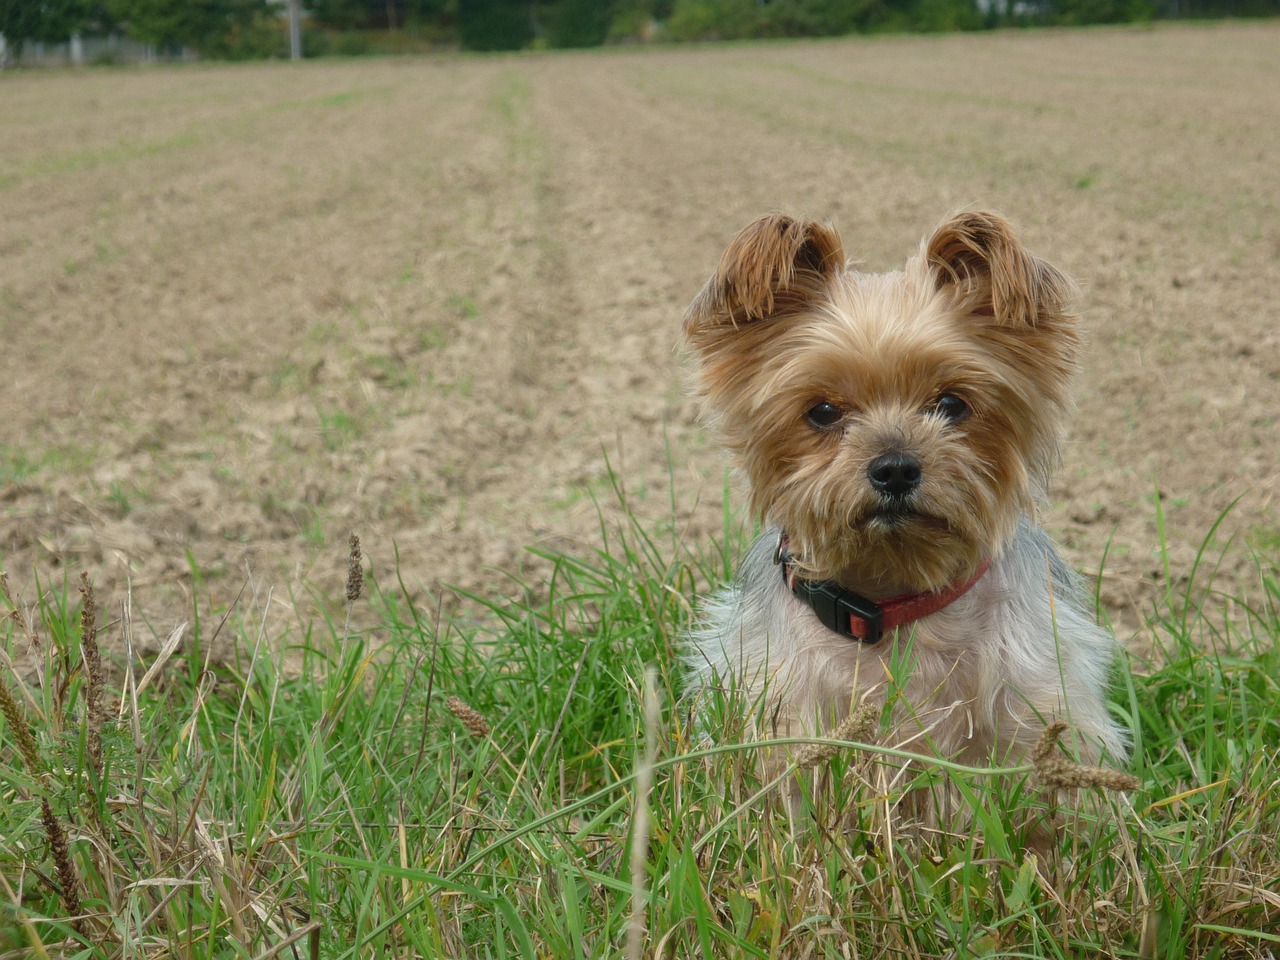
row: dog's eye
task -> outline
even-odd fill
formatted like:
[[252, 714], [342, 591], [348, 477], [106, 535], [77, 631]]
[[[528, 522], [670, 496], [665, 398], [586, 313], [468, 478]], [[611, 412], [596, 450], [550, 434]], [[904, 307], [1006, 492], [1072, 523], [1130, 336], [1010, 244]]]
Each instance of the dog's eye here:
[[843, 417], [842, 411], [835, 405], [827, 401], [821, 401], [810, 408], [805, 415], [807, 421], [814, 427], [818, 429], [826, 429], [838, 424]]
[[952, 393], [943, 393], [935, 399], [929, 408], [931, 412], [937, 413], [946, 420], [953, 423], [963, 420], [971, 412], [968, 404], [960, 397]]

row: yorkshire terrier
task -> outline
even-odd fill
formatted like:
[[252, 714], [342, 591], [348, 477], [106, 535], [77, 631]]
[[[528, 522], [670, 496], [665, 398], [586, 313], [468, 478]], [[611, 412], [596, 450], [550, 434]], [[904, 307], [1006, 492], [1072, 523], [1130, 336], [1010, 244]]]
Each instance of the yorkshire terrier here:
[[751, 508], [768, 526], [750, 548], [735, 582], [709, 602], [691, 638], [689, 658], [697, 687], [724, 686], [753, 703], [766, 737], [829, 733], [862, 701], [881, 708], [893, 700], [879, 742], [972, 764], [1017, 763], [1029, 753], [1052, 721], [1067, 721], [1079, 762], [1123, 761], [1127, 753], [1127, 733], [1110, 716], [1104, 694], [1116, 641], [1096, 624], [1079, 584], [1036, 521], [1037, 506], [1058, 456], [1079, 344], [1071, 280], [1022, 246], [1006, 220], [992, 212], [967, 212], [944, 221], [899, 272], [864, 274], [847, 261], [839, 234], [829, 225], [774, 214], [754, 221], [735, 238], [684, 318], [684, 336], [696, 362], [696, 389], [706, 417], [749, 482]]

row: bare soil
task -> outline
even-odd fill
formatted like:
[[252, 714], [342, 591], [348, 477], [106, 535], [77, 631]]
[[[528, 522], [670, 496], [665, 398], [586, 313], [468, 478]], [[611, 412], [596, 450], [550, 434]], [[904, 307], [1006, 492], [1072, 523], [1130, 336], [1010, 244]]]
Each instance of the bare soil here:
[[[1280, 23], [1255, 23], [511, 56], [8, 73], [0, 83], [0, 313], [5, 381], [0, 410], [0, 562], [28, 601], [42, 584], [87, 569], [106, 604], [132, 586], [134, 605], [162, 635], [199, 603], [224, 608], [248, 581], [287, 606], [341, 601], [348, 532], [357, 531], [378, 577], [399, 576], [427, 606], [453, 586], [501, 597], [542, 574], [530, 545], [581, 553], [600, 544], [597, 500], [608, 522], [621, 512], [607, 480], [612, 467], [641, 516], [674, 516], [690, 543], [721, 529], [724, 460], [698, 429], [675, 344], [681, 314], [740, 225], [776, 208], [834, 221], [850, 250], [874, 270], [898, 266], [937, 220], [961, 205], [1003, 210], [1031, 247], [1082, 281], [1088, 341], [1072, 437], [1046, 519], [1074, 565], [1092, 575], [1106, 555], [1102, 600], [1129, 632], [1164, 581], [1154, 499], [1161, 497], [1173, 576], [1184, 577], [1217, 517], [1233, 503], [1214, 550], [1234, 535], [1274, 565], [1280, 552], [1280, 335], [1275, 292], [1280, 285]], [[1259, 583], [1246, 549], [1234, 549], [1217, 574], [1217, 586], [1247, 596]]]

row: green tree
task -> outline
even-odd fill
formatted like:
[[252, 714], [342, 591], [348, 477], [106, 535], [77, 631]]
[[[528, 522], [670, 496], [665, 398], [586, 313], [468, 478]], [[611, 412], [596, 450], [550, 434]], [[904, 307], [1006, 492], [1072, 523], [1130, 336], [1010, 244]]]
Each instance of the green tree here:
[[674, 40], [708, 40], [735, 39], [760, 36], [761, 17], [759, 0], [677, 0], [667, 23], [667, 31]]
[[0, 0], [0, 34], [4, 35], [15, 59], [20, 56], [22, 47], [28, 40], [65, 41], [74, 33], [107, 26], [110, 20], [103, 4], [89, 0]]
[[23, 47], [27, 41], [37, 38], [44, 23], [43, 12], [47, 4], [22, 0], [0, 0], [0, 32], [4, 37], [9, 50], [9, 54], [15, 61], [20, 57]]
[[524, 0], [458, 0], [458, 24], [463, 45], [469, 49], [480, 51], [515, 50], [526, 46], [533, 40], [533, 21], [534, 5]]
[[445, 17], [446, 0], [307, 0], [305, 5], [312, 20], [321, 25], [341, 30], [360, 29], [396, 29], [411, 21], [418, 23], [435, 22]]
[[1154, 5], [1148, 0], [1055, 0], [1049, 18], [1050, 22], [1062, 25], [1077, 25], [1107, 23], [1119, 23], [1150, 20], [1154, 14]]
[[446, 28], [454, 26], [457, 21], [459, 0], [404, 0], [405, 22], [423, 25], [431, 25]]
[[867, 28], [877, 4], [872, 0], [775, 0], [762, 8], [762, 19], [769, 34], [781, 36], [834, 36]]
[[310, 0], [306, 5], [307, 11], [315, 22], [324, 26], [340, 29], [354, 29], [370, 27], [374, 5], [367, 0]]
[[553, 46], [566, 48], [600, 46], [608, 35], [612, 14], [612, 5], [604, 0], [560, 0], [549, 10], [549, 40]]
[[237, 32], [246, 30], [269, 14], [268, 0], [106, 0], [108, 12], [125, 25], [129, 34], [137, 40], [170, 50], [188, 46], [207, 54], [224, 51]]

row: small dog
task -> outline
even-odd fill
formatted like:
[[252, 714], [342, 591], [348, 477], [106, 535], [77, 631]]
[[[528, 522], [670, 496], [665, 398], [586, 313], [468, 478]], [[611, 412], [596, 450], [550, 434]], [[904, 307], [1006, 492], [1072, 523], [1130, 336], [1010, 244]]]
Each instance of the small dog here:
[[[771, 526], [752, 545], [735, 583], [709, 602], [688, 654], [697, 687], [729, 686], [755, 704], [764, 735], [793, 736], [831, 731], [858, 703], [894, 704], [880, 742], [975, 764], [1019, 762], [1053, 720], [1064, 719], [1075, 733], [1075, 756], [1084, 763], [1126, 758], [1127, 734], [1109, 715], [1104, 690], [1115, 651], [1115, 638], [1095, 624], [1075, 579], [1035, 521], [1036, 507], [1058, 455], [1078, 346], [1071, 280], [1021, 246], [1006, 220], [991, 212], [956, 214], [938, 227], [899, 273], [867, 274], [847, 263], [840, 236], [830, 226], [774, 214], [754, 221], [730, 243], [717, 271], [686, 312], [683, 335], [697, 362], [696, 388], [705, 413], [750, 483], [750, 508]], [[909, 648], [909, 675], [896, 665]]]

